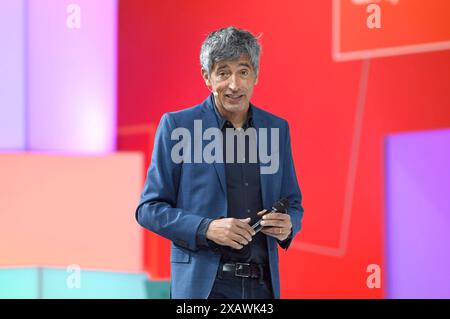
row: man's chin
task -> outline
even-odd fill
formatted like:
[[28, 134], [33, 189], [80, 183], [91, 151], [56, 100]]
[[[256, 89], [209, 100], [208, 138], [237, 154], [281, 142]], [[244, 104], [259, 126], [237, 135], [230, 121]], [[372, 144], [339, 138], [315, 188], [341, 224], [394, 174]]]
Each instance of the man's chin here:
[[238, 104], [224, 103], [224, 108], [229, 112], [233, 113], [237, 112], [241, 112], [246, 111], [248, 103], [244, 102], [242, 102]]

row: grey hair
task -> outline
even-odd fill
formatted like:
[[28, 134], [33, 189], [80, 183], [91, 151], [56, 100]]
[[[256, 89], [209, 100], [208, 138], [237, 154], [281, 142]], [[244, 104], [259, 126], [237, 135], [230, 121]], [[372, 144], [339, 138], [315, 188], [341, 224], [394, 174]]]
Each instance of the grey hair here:
[[248, 56], [256, 75], [258, 75], [261, 48], [257, 38], [248, 31], [231, 26], [209, 33], [201, 46], [200, 57], [200, 63], [203, 69], [207, 71], [210, 76], [215, 63], [225, 60], [234, 60], [239, 58], [243, 54]]

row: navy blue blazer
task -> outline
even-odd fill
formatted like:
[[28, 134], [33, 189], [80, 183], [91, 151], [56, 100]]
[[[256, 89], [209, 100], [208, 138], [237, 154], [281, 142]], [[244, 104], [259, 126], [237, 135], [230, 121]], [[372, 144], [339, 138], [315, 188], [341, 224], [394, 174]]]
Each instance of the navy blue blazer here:
[[[221, 256], [211, 250], [197, 246], [196, 233], [202, 219], [206, 217], [215, 219], [227, 215], [227, 206], [225, 164], [216, 162], [208, 165], [204, 160], [200, 163], [186, 162], [177, 163], [172, 160], [171, 154], [173, 146], [180, 141], [171, 139], [172, 131], [177, 128], [186, 128], [194, 137], [194, 120], [202, 120], [203, 131], [211, 127], [219, 128], [214, 110], [213, 97], [211, 94], [203, 103], [180, 111], [165, 113], [162, 117], [156, 133], [152, 157], [145, 184], [136, 213], [136, 219], [141, 226], [166, 238], [171, 241], [171, 298], [207, 298], [213, 286]], [[291, 141], [287, 121], [260, 109], [252, 105], [254, 126], [258, 132], [262, 128], [267, 128], [269, 149], [279, 154], [279, 168], [274, 174], [261, 174], [261, 189], [264, 208], [270, 208], [274, 202], [286, 196], [291, 207], [287, 210], [291, 217], [293, 228], [292, 239], [280, 244], [274, 237], [266, 236], [272, 284], [275, 298], [280, 298], [280, 288], [278, 258], [278, 245], [287, 250], [292, 240], [300, 230], [303, 213], [301, 192], [297, 181], [291, 149]], [[280, 142], [272, 148], [270, 128], [278, 128]], [[211, 141], [203, 140], [203, 148]], [[260, 163], [261, 168], [265, 165]]]

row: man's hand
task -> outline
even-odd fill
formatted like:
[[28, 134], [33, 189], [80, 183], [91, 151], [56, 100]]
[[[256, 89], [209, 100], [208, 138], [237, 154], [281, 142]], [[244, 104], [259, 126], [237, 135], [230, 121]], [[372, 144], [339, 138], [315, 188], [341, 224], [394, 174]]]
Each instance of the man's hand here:
[[[292, 224], [290, 215], [286, 213], [277, 213], [273, 212], [265, 215], [262, 218], [261, 224], [263, 227], [261, 230], [261, 232], [267, 235], [274, 237], [280, 241], [286, 240], [290, 234], [292, 229]], [[257, 213], [260, 216], [266, 211], [264, 210]]]
[[227, 246], [231, 247], [235, 249], [242, 249], [246, 245], [252, 240], [252, 236], [255, 235], [255, 231], [251, 227], [249, 223], [251, 219], [249, 218], [244, 219], [226, 218], [213, 220], [210, 224], [206, 233], [206, 238], [218, 244], [223, 246]]

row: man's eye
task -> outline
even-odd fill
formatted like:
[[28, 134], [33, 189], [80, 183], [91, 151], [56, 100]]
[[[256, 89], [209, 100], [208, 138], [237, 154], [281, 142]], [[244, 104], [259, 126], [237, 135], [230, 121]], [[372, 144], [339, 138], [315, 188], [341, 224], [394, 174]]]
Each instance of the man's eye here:
[[248, 73], [248, 70], [243, 70], [242, 69], [241, 74], [245, 76], [248, 75], [249, 71]]

